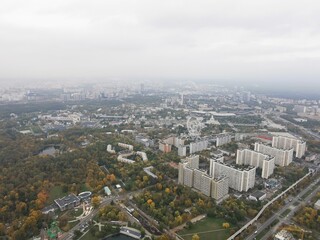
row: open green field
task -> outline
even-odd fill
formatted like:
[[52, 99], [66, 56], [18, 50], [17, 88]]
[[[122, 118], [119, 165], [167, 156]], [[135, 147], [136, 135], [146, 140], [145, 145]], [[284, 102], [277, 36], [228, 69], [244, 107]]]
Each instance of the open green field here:
[[68, 194], [64, 193], [63, 194], [62, 187], [60, 186], [54, 186], [51, 190], [49, 194], [48, 204], [49, 202], [49, 204], [53, 203], [55, 199], [63, 197], [64, 196]]
[[194, 234], [198, 234], [201, 240], [213, 240], [215, 239], [220, 240], [227, 239], [230, 235], [230, 228], [232, 228], [232, 226], [231, 225], [229, 229], [225, 229], [221, 226], [225, 221], [221, 219], [208, 218], [208, 217], [194, 224], [192, 228], [188, 230], [186, 229], [183, 230], [177, 233], [184, 239], [187, 240], [191, 240], [193, 235]]
[[79, 239], [84, 240], [97, 240], [100, 238], [98, 238], [93, 235], [92, 234], [90, 231], [89, 229], [89, 231]]
[[70, 215], [75, 218], [80, 216], [83, 212], [83, 208], [79, 207], [81, 208], [76, 208], [70, 211]]

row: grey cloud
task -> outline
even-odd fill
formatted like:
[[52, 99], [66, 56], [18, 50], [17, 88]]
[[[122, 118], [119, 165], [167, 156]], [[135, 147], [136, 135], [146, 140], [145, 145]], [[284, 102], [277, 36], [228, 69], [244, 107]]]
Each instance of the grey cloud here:
[[288, 81], [292, 79], [315, 83], [320, 77], [319, 61], [320, 57], [320, 3], [316, 0], [296, 1], [257, 0], [233, 1], [229, 0], [219, 1], [180, 1], [176, 0], [166, 1], [98, 0], [92, 1], [78, 0], [62, 1], [32, 0], [28, 1], [16, 0], [2, 0], [0, 11], [0, 79], [0, 83], [12, 78], [28, 79], [33, 78], [100, 78], [105, 79], [114, 78], [127, 80], [140, 78], [157, 79], [185, 78], [202, 79], [240, 79], [254, 82], [268, 79], [272, 81]]

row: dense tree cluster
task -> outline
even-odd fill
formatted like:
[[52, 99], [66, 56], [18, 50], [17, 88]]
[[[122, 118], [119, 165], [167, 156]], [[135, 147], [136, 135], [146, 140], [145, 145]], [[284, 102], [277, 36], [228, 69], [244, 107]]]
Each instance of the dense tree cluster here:
[[126, 214], [117, 207], [113, 205], [108, 205], [100, 209], [99, 210], [98, 217], [99, 221], [103, 222], [108, 221], [126, 221], [127, 219], [127, 218]]
[[294, 219], [298, 224], [303, 225], [311, 229], [319, 229], [320, 227], [320, 211], [310, 207], [302, 207], [300, 211], [297, 211], [297, 213], [294, 218]]
[[172, 228], [190, 220], [192, 218], [211, 209], [215, 209], [216, 206], [213, 200], [205, 197], [193, 191], [189, 188], [181, 186], [177, 186], [172, 183], [163, 184], [158, 183], [152, 190], [143, 192], [140, 196], [136, 197], [135, 200], [141, 209], [145, 211], [165, 225]]

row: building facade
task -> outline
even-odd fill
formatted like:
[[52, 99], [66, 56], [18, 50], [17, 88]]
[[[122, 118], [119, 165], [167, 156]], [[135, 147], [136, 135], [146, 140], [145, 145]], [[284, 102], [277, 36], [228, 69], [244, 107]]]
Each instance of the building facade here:
[[293, 158], [293, 148], [289, 149], [280, 149], [262, 144], [263, 143], [255, 143], [254, 150], [261, 153], [269, 155], [275, 157], [275, 165], [280, 166], [287, 166], [292, 162]]
[[254, 187], [255, 183], [255, 180], [256, 168], [252, 166], [247, 167], [243, 168], [230, 165], [224, 163], [218, 162], [212, 159], [210, 161], [210, 173], [212, 173], [212, 176], [216, 178], [222, 175], [223, 175], [229, 178], [229, 187], [240, 192], [244, 191], [245, 192]]
[[221, 134], [223, 135], [218, 135], [216, 141], [216, 146], [218, 147], [223, 145], [226, 144], [230, 143], [232, 139], [232, 136], [229, 134]]
[[294, 149], [297, 158], [301, 158], [305, 153], [306, 149], [306, 142], [295, 138], [293, 138], [282, 136], [274, 136], [272, 140], [272, 147], [288, 150], [292, 148]]
[[236, 163], [240, 165], [248, 165], [257, 167], [262, 169], [262, 173], [261, 177], [266, 179], [271, 175], [272, 175], [274, 170], [275, 158], [271, 156], [260, 153], [249, 149], [245, 149], [241, 150], [238, 149], [237, 152]]
[[211, 196], [218, 201], [222, 199], [226, 196], [227, 196], [229, 188], [229, 178], [225, 176], [220, 176], [220, 177], [212, 179], [211, 192]]

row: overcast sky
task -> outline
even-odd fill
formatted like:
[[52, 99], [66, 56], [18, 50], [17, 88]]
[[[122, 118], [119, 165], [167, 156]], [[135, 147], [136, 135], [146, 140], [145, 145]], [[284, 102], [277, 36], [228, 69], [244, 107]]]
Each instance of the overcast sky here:
[[67, 80], [84, 79], [154, 80], [163, 79], [201, 79], [245, 81], [259, 83], [265, 82], [280, 83], [290, 82], [295, 83], [313, 83], [320, 87], [320, 0], [233, 0], [209, 1], [146, 0], [140, 1], [134, 0], [0, 0], [0, 85], [11, 79], [63, 79]]

